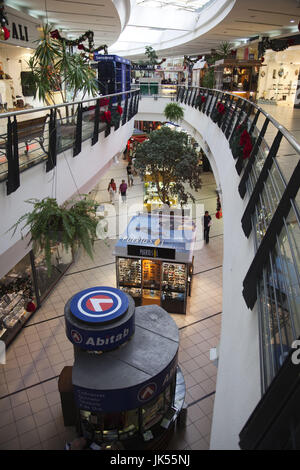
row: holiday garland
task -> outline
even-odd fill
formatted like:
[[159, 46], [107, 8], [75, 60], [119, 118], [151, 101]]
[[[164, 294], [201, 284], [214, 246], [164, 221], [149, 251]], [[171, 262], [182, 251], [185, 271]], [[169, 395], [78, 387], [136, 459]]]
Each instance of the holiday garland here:
[[[107, 45], [102, 45], [97, 48], [94, 47], [94, 32], [90, 30], [87, 31], [78, 38], [74, 40], [69, 40], [65, 38], [62, 37], [57, 29], [52, 31], [51, 30], [50, 36], [51, 34], [52, 39], [55, 39], [61, 42], [64, 42], [66, 46], [72, 47], [73, 46], [78, 46], [78, 49], [83, 50], [88, 53], [92, 53], [97, 52], [101, 50], [104, 50], [104, 54], [108, 54]], [[88, 40], [88, 47], [85, 47], [82, 43], [87, 40]]]

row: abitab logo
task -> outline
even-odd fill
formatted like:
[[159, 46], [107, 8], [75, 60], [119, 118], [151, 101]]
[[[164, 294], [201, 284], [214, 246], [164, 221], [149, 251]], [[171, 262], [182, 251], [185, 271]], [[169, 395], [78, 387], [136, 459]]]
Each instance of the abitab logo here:
[[4, 342], [0, 340], [0, 364], [6, 364], [6, 346]]

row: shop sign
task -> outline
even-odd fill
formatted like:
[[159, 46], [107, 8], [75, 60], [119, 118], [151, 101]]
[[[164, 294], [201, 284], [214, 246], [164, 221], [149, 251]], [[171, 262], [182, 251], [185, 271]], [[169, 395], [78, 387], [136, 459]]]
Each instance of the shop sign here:
[[178, 359], [177, 354], [168, 366], [163, 371], [146, 382], [133, 387], [128, 388], [124, 380], [124, 388], [116, 390], [95, 390], [79, 387], [74, 384], [73, 385], [75, 400], [79, 409], [96, 412], [107, 411], [115, 412], [133, 409], [137, 408], [153, 399], [165, 390], [165, 389], [171, 382], [174, 379], [177, 368], [177, 363]]
[[22, 15], [17, 11], [9, 7], [6, 7], [7, 12], [8, 26], [7, 26], [10, 31], [10, 35], [9, 39], [4, 42], [10, 44], [26, 47], [36, 48], [36, 43], [34, 42], [40, 39], [40, 35], [37, 29], [39, 26], [41, 24], [28, 15]]
[[71, 342], [83, 349], [91, 351], [108, 351], [116, 348], [127, 341], [134, 334], [135, 328], [135, 314], [133, 314], [128, 321], [122, 323], [122, 325], [101, 331], [97, 330], [85, 330], [78, 326], [74, 327], [66, 317], [66, 335]]
[[106, 323], [119, 318], [128, 310], [128, 299], [126, 295], [118, 289], [107, 287], [96, 287], [84, 290], [78, 293], [72, 298], [70, 306], [71, 313], [77, 318], [88, 323]]
[[155, 258], [175, 260], [176, 258], [176, 250], [171, 248], [149, 247], [137, 245], [127, 245], [127, 252], [128, 256], [136, 256], [146, 258]]
[[137, 64], [133, 63], [132, 66], [132, 70], [148, 70], [153, 71], [155, 70], [155, 66], [150, 64]]

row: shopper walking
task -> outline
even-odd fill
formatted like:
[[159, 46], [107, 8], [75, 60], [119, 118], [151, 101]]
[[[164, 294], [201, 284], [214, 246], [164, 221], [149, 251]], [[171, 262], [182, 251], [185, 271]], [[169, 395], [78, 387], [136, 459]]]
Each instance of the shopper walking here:
[[108, 190], [110, 197], [110, 201], [114, 206], [115, 195], [117, 190], [116, 188], [116, 184], [113, 179], [112, 178], [108, 186]]
[[133, 177], [131, 164], [129, 163], [127, 167], [128, 184], [129, 188], [131, 186], [133, 186]]
[[209, 234], [210, 228], [212, 224], [212, 221], [211, 216], [210, 216], [208, 211], [205, 211], [204, 220], [204, 238], [207, 245], [209, 242]]
[[126, 203], [126, 197], [127, 185], [124, 179], [123, 178], [121, 185], [120, 183], [119, 192], [121, 195], [123, 203]]

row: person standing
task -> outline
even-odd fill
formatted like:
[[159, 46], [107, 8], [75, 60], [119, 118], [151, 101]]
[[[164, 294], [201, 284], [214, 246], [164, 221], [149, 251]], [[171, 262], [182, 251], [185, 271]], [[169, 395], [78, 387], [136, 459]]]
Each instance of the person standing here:
[[129, 163], [127, 167], [128, 184], [129, 188], [131, 186], [133, 186], [133, 177], [131, 164]]
[[126, 197], [127, 185], [124, 179], [123, 178], [121, 185], [120, 183], [119, 192], [121, 195], [123, 203], [126, 203]]
[[110, 197], [110, 202], [114, 205], [115, 196], [116, 192], [116, 183], [115, 183], [113, 178], [112, 178], [108, 186], [108, 190]]
[[207, 245], [209, 242], [209, 234], [210, 228], [212, 224], [212, 221], [211, 216], [210, 216], [208, 211], [205, 211], [204, 220], [204, 238]]

